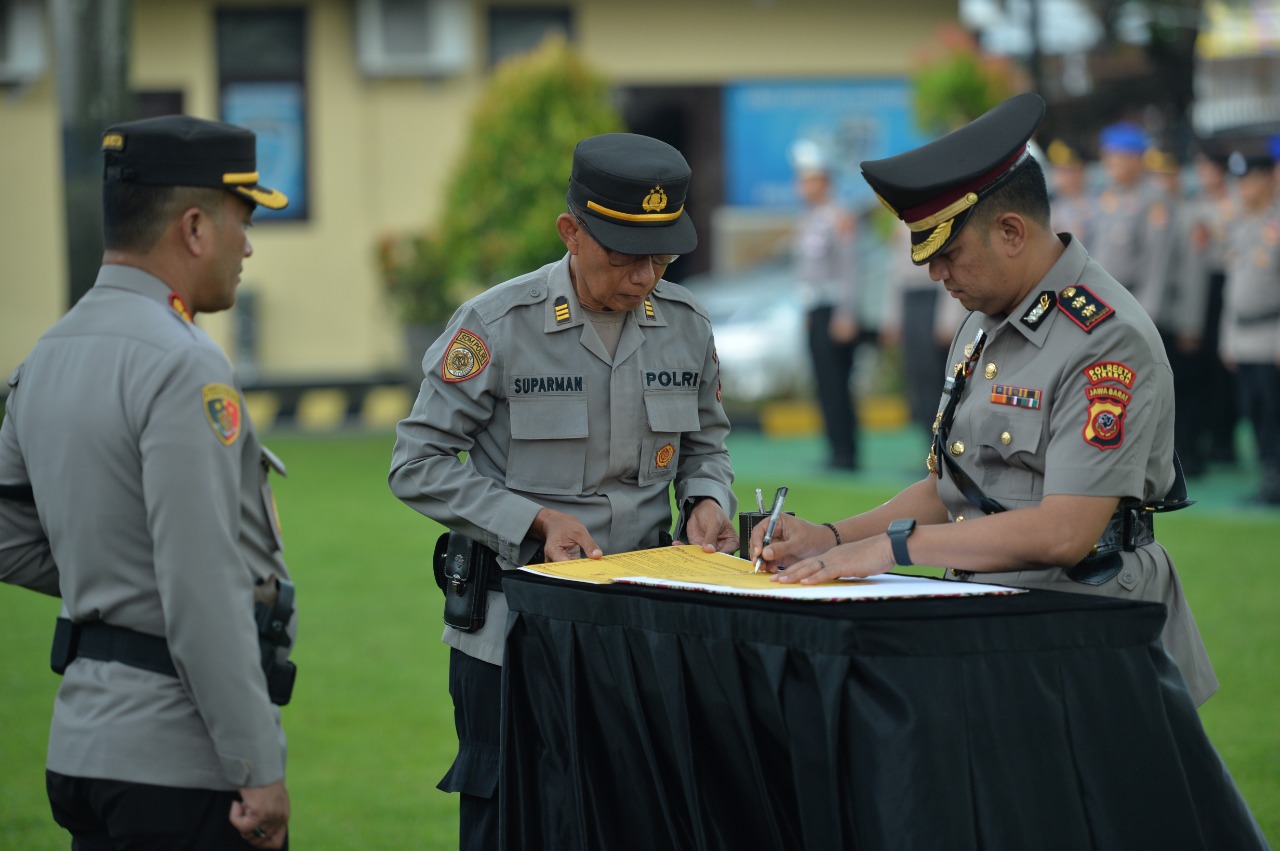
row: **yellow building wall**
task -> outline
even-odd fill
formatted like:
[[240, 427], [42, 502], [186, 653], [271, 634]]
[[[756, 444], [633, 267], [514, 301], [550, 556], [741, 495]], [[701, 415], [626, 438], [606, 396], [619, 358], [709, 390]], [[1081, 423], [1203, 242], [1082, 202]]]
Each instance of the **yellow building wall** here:
[[5, 187], [4, 202], [0, 209], [0, 380], [6, 380], [43, 331], [64, 312], [66, 305], [66, 256], [60, 128], [53, 74], [48, 74], [29, 88], [0, 92], [0, 186]]
[[[358, 376], [401, 367], [404, 359], [399, 328], [381, 290], [373, 250], [381, 235], [439, 221], [444, 186], [462, 150], [471, 107], [485, 79], [487, 3], [474, 5], [474, 57], [469, 73], [440, 79], [368, 79], [356, 69], [352, 0], [311, 0], [294, 4], [307, 9], [307, 103], [310, 209], [309, 221], [261, 223], [251, 233], [255, 254], [246, 261], [241, 288], [258, 294], [259, 365], [265, 378]], [[892, 5], [866, 0], [648, 0], [586, 0], [575, 5], [575, 43], [585, 58], [619, 85], [704, 85], [755, 78], [879, 76], [907, 74], [913, 54], [941, 21], [955, 19], [956, 3], [945, 0], [900, 0]], [[0, 97], [0, 176], [22, 202], [6, 204], [0, 244], [5, 267], [0, 312], [0, 371], [8, 372], [64, 309], [65, 285], [59, 128], [52, 73], [18, 99]], [[285, 6], [281, 1], [134, 0], [129, 84], [135, 89], [182, 90], [188, 113], [218, 117], [214, 19], [216, 8]], [[201, 317], [199, 322], [233, 355], [233, 319], [230, 313]]]

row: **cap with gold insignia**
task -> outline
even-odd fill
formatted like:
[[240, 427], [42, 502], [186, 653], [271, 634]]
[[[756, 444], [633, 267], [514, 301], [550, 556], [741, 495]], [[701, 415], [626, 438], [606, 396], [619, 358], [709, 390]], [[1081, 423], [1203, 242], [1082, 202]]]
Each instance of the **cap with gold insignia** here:
[[568, 192], [568, 203], [587, 221], [589, 233], [606, 248], [626, 254], [687, 254], [697, 246], [697, 234], [684, 204], [692, 171], [678, 149], [656, 139], [636, 134], [616, 133], [596, 136], [582, 140], [575, 148]]
[[1087, 159], [1084, 152], [1080, 146], [1068, 140], [1061, 138], [1054, 138], [1046, 150], [1046, 156], [1049, 162], [1053, 167], [1078, 169], [1083, 167]]
[[256, 136], [252, 131], [234, 125], [183, 115], [170, 115], [112, 125], [103, 133], [104, 181], [119, 181], [150, 185], [222, 188], [238, 194], [255, 203], [274, 210], [283, 209], [289, 201], [284, 194], [260, 185], [256, 163]]
[[909, 226], [912, 237], [911, 259], [917, 264], [923, 264], [947, 246], [961, 230], [975, 205], [1003, 185], [1016, 171], [1032, 160], [1027, 142], [1045, 113], [1045, 103], [1039, 95], [1027, 93], [1008, 99], [974, 121], [933, 142], [894, 157], [861, 163], [863, 176], [885, 206]]
[[1177, 174], [1181, 168], [1179, 157], [1166, 146], [1158, 145], [1151, 145], [1143, 154], [1142, 161], [1146, 171], [1158, 174]]

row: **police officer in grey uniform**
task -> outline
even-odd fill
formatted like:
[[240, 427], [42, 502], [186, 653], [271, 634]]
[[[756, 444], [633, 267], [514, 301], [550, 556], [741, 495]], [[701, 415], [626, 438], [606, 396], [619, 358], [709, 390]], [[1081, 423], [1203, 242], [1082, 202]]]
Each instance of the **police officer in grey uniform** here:
[[[290, 586], [268, 481], [268, 467], [279, 465], [258, 441], [225, 353], [191, 320], [197, 314], [231, 307], [243, 262], [252, 252], [246, 231], [256, 205], [283, 208], [288, 199], [258, 183], [254, 134], [242, 128], [181, 115], [111, 126], [103, 135], [105, 252], [98, 278], [90, 292], [43, 336], [13, 376], [0, 438], [0, 579], [62, 598], [52, 664], [65, 672], [55, 703], [48, 753], [47, 786], [55, 820], [85, 849], [209, 849], [286, 847], [289, 804], [285, 783], [285, 744], [276, 702], [287, 702], [292, 669], [287, 661]], [[256, 623], [255, 614], [266, 613], [274, 623]]]
[[1204, 471], [1204, 461], [1197, 439], [1200, 427], [1205, 377], [1201, 334], [1208, 297], [1208, 279], [1204, 264], [1205, 255], [1195, 248], [1196, 217], [1182, 190], [1180, 160], [1166, 147], [1153, 146], [1143, 156], [1144, 166], [1151, 177], [1155, 194], [1148, 214], [1147, 243], [1150, 248], [1150, 260], [1145, 283], [1140, 289], [1140, 302], [1159, 330], [1173, 373], [1175, 397], [1175, 449], [1188, 476]]
[[1148, 139], [1142, 129], [1130, 123], [1117, 123], [1104, 128], [1100, 135], [1101, 161], [1109, 181], [1095, 200], [1089, 237], [1091, 255], [1113, 277], [1132, 292], [1139, 295], [1150, 261], [1150, 249], [1146, 238], [1152, 195], [1145, 179], [1142, 157], [1148, 146]]
[[[948, 567], [956, 579], [979, 573], [983, 581], [1158, 601], [1169, 608], [1162, 639], [1198, 704], [1210, 697], [1217, 685], [1173, 564], [1153, 535], [1152, 511], [1184, 504], [1172, 448], [1173, 382], [1158, 332], [1134, 298], [1096, 263], [1072, 236], [1052, 233], [1043, 173], [1026, 144], [1045, 110], [1039, 95], [1018, 95], [946, 137], [897, 157], [862, 163], [866, 180], [913, 230], [912, 257], [971, 312], [956, 339], [926, 477], [878, 508], [827, 526], [784, 516], [764, 557], [771, 566], [790, 565], [778, 581], [824, 581], [840, 576], [866, 576], [917, 563]], [[752, 535], [751, 552], [760, 550], [760, 536]]]
[[1094, 200], [1089, 192], [1084, 152], [1076, 145], [1063, 139], [1053, 139], [1044, 152], [1051, 168], [1051, 226], [1055, 233], [1071, 233], [1078, 239], [1088, 242], [1090, 237], [1089, 228], [1094, 215]]
[[1219, 343], [1222, 360], [1234, 374], [1240, 413], [1252, 424], [1260, 465], [1260, 484], [1252, 501], [1267, 505], [1280, 505], [1280, 208], [1276, 206], [1273, 171], [1277, 160], [1271, 150], [1246, 155], [1235, 153], [1231, 160], [1239, 176], [1238, 185], [1241, 205], [1239, 215], [1227, 237], [1226, 282]]
[[805, 313], [806, 330], [817, 395], [829, 451], [828, 468], [835, 470], [855, 470], [858, 466], [858, 427], [857, 400], [849, 385], [859, 333], [856, 307], [857, 295], [855, 262], [856, 220], [851, 213], [835, 201], [833, 194], [834, 165], [829, 155], [811, 140], [800, 140], [791, 147], [791, 162], [796, 174], [797, 192], [805, 206], [793, 234], [792, 254], [800, 304]]
[[[657, 140], [632, 134], [606, 134], [581, 141], [574, 152], [566, 210], [555, 223], [568, 252], [562, 259], [493, 288], [463, 305], [422, 361], [425, 377], [410, 415], [399, 424], [390, 473], [391, 488], [401, 500], [479, 546], [504, 571], [538, 560], [554, 561], [650, 548], [671, 542], [671, 486], [680, 510], [677, 539], [729, 553], [739, 545], [729, 518], [736, 512], [714, 342], [708, 316], [685, 289], [660, 278], [667, 265], [696, 246], [696, 234], [684, 204], [691, 171], [677, 150]], [[446, 627], [444, 641], [451, 646], [450, 684], [460, 745], [456, 760], [438, 788], [459, 792], [462, 848], [498, 848], [497, 804], [500, 716], [500, 679], [507, 608], [499, 583], [490, 581], [483, 624], [474, 629]]]

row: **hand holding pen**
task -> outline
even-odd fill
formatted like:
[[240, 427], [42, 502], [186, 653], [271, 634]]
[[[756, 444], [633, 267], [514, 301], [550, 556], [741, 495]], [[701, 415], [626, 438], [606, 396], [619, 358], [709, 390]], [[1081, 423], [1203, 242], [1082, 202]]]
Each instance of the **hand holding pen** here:
[[761, 550], [754, 563], [753, 573], [759, 573], [763, 562], [763, 549], [771, 543], [778, 520], [783, 511], [784, 500], [788, 490], [785, 486], [777, 489], [762, 542]]

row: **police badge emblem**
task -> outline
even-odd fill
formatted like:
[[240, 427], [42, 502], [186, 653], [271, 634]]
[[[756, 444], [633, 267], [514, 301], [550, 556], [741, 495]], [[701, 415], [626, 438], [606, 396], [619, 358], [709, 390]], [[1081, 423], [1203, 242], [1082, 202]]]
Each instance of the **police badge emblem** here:
[[235, 388], [222, 384], [207, 384], [202, 387], [203, 408], [207, 419], [214, 433], [223, 445], [231, 445], [237, 438], [241, 429], [242, 416], [239, 393]]
[[448, 346], [442, 360], [441, 378], [448, 382], [460, 382], [471, 378], [483, 371], [490, 361], [490, 354], [484, 342], [476, 335], [464, 328], [460, 329]]

